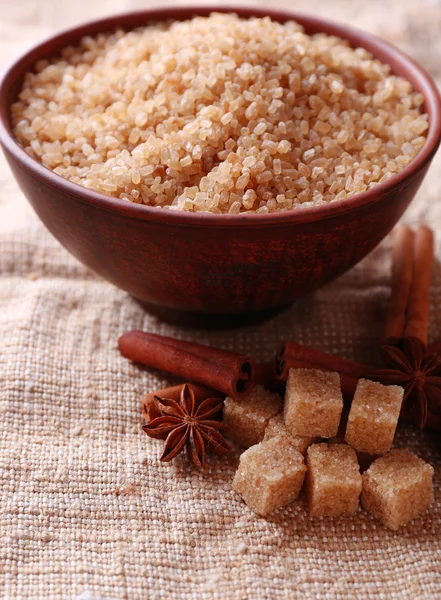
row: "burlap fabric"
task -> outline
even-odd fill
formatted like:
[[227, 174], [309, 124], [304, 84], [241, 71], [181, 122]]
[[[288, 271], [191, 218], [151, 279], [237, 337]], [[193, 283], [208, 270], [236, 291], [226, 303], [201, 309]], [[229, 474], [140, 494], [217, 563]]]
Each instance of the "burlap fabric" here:
[[[431, 510], [398, 534], [387, 531], [361, 510], [353, 519], [309, 521], [302, 501], [282, 510], [267, 520], [256, 517], [230, 490], [238, 453], [225, 460], [210, 458], [204, 473], [189, 468], [185, 459], [169, 464], [159, 464], [162, 443], [149, 439], [140, 430], [139, 399], [144, 392], [170, 383], [159, 375], [136, 367], [120, 357], [115, 345], [119, 333], [134, 327], [251, 353], [260, 359], [268, 358], [284, 337], [368, 361], [380, 334], [388, 293], [388, 240], [346, 276], [263, 325], [230, 332], [213, 333], [169, 327], [148, 315], [127, 295], [101, 280], [71, 257], [44, 229], [25, 202], [3, 160], [0, 169], [0, 594], [4, 598], [160, 599], [271, 599], [350, 598], [420, 599], [441, 597], [441, 442], [433, 435], [402, 427], [396, 445], [408, 446], [435, 466], [436, 501]], [[441, 7], [433, 2], [372, 2], [321, 1], [314, 4], [314, 10], [379, 32], [409, 50], [441, 79], [439, 59]], [[145, 2], [24, 0], [2, 7], [0, 20], [0, 55], [3, 63], [32, 41], [70, 23], [114, 11], [142, 6]], [[424, 186], [406, 217], [411, 222], [425, 221], [438, 229], [441, 225], [440, 183], [441, 159], [437, 158]], [[441, 270], [437, 262], [431, 304], [431, 339], [441, 338]], [[298, 10], [309, 11], [309, 2], [297, 1]]]

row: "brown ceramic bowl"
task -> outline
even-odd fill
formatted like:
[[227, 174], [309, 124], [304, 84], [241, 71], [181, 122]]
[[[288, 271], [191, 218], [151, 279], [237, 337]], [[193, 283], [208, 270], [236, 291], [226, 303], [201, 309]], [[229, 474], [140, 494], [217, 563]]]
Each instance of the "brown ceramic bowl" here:
[[365, 47], [379, 59], [391, 65], [393, 72], [408, 79], [425, 96], [425, 109], [430, 115], [430, 124], [427, 140], [420, 154], [401, 172], [387, 182], [349, 199], [323, 206], [267, 215], [224, 215], [190, 214], [131, 204], [96, 193], [61, 178], [28, 156], [12, 137], [9, 118], [10, 106], [15, 100], [24, 76], [37, 59], [55, 56], [61, 48], [78, 41], [81, 36], [122, 27], [128, 29], [151, 22], [172, 18], [181, 20], [196, 15], [208, 15], [213, 7], [178, 8], [151, 10], [108, 18], [68, 30], [34, 47], [12, 65], [3, 78], [0, 90], [0, 140], [11, 168], [22, 190], [47, 228], [77, 258], [106, 279], [135, 297], [163, 316], [182, 319], [194, 315], [249, 315], [277, 309], [318, 288], [351, 268], [378, 244], [397, 222], [417, 192], [440, 142], [441, 126], [441, 107], [439, 94], [431, 78], [419, 65], [393, 46], [368, 34], [308, 16], [250, 8], [223, 7], [222, 12], [235, 12], [244, 17], [269, 15], [278, 22], [294, 19], [303, 25], [308, 33], [323, 32], [347, 39], [352, 45]]

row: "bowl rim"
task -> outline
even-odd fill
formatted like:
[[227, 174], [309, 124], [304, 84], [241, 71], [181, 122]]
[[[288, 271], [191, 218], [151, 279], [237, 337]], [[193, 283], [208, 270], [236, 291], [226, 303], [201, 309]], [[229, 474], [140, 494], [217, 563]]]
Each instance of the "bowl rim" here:
[[[408, 185], [429, 164], [437, 150], [441, 140], [441, 98], [433, 79], [421, 65], [393, 45], [374, 35], [340, 23], [302, 13], [231, 5], [221, 6], [203, 4], [150, 9], [121, 13], [84, 23], [60, 32], [34, 44], [24, 52], [4, 71], [0, 84], [0, 144], [18, 163], [36, 178], [59, 191], [80, 201], [108, 211], [119, 213], [130, 218], [190, 226], [270, 226], [326, 220], [377, 202], [399, 191], [404, 185]], [[99, 193], [65, 179], [52, 171], [27, 154], [13, 136], [9, 121], [10, 115], [9, 90], [12, 83], [19, 77], [50, 48], [55, 47], [55, 52], [85, 35], [91, 35], [118, 27], [130, 29], [141, 25], [169, 19], [182, 20], [197, 16], [206, 16], [212, 12], [235, 13], [242, 17], [269, 16], [274, 20], [281, 22], [292, 20], [299, 22], [307, 31], [316, 32], [322, 31], [347, 39], [352, 45], [366, 48], [382, 61], [391, 65], [398, 64], [406, 72], [425, 99], [425, 109], [429, 114], [429, 127], [425, 143], [417, 156], [401, 171], [385, 182], [349, 198], [318, 206], [302, 207], [288, 211], [262, 214], [248, 213], [235, 215], [186, 212], [133, 203]]]

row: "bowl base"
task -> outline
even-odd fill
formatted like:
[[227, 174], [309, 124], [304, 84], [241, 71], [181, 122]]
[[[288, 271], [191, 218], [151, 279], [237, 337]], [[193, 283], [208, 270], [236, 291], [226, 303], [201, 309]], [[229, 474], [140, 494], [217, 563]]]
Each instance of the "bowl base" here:
[[165, 307], [136, 299], [138, 303], [154, 316], [167, 323], [184, 327], [192, 328], [211, 329], [232, 329], [255, 324], [270, 319], [288, 308], [290, 304], [275, 308], [236, 314], [206, 313], [198, 313]]

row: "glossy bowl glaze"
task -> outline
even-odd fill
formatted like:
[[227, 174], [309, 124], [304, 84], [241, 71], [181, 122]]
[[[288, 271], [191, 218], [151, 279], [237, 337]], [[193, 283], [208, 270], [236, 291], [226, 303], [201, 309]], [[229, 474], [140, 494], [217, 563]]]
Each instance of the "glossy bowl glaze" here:
[[127, 29], [170, 18], [182, 20], [197, 15], [208, 15], [214, 7], [197, 7], [151, 10], [112, 17], [68, 30], [34, 47], [12, 65], [4, 76], [0, 90], [0, 140], [11, 168], [22, 190], [47, 228], [74, 256], [109, 281], [138, 299], [158, 314], [168, 319], [191, 322], [193, 317], [224, 315], [223, 323], [267, 313], [287, 305], [297, 298], [313, 291], [351, 268], [376, 246], [397, 222], [417, 192], [440, 142], [441, 126], [441, 107], [439, 94], [431, 78], [419, 65], [393, 46], [375, 37], [347, 27], [304, 15], [252, 8], [222, 7], [221, 12], [235, 12], [244, 17], [269, 15], [280, 22], [293, 19], [302, 24], [308, 33], [323, 32], [347, 39], [352, 45], [366, 48], [382, 61], [390, 64], [394, 73], [408, 79], [425, 96], [425, 110], [429, 113], [430, 123], [427, 140], [420, 154], [402, 171], [387, 182], [359, 195], [329, 205], [273, 214], [217, 215], [182, 213], [128, 203], [99, 194], [65, 180], [29, 157], [13, 138], [10, 126], [10, 106], [15, 100], [25, 74], [38, 59], [51, 57], [83, 36], [122, 27]]

